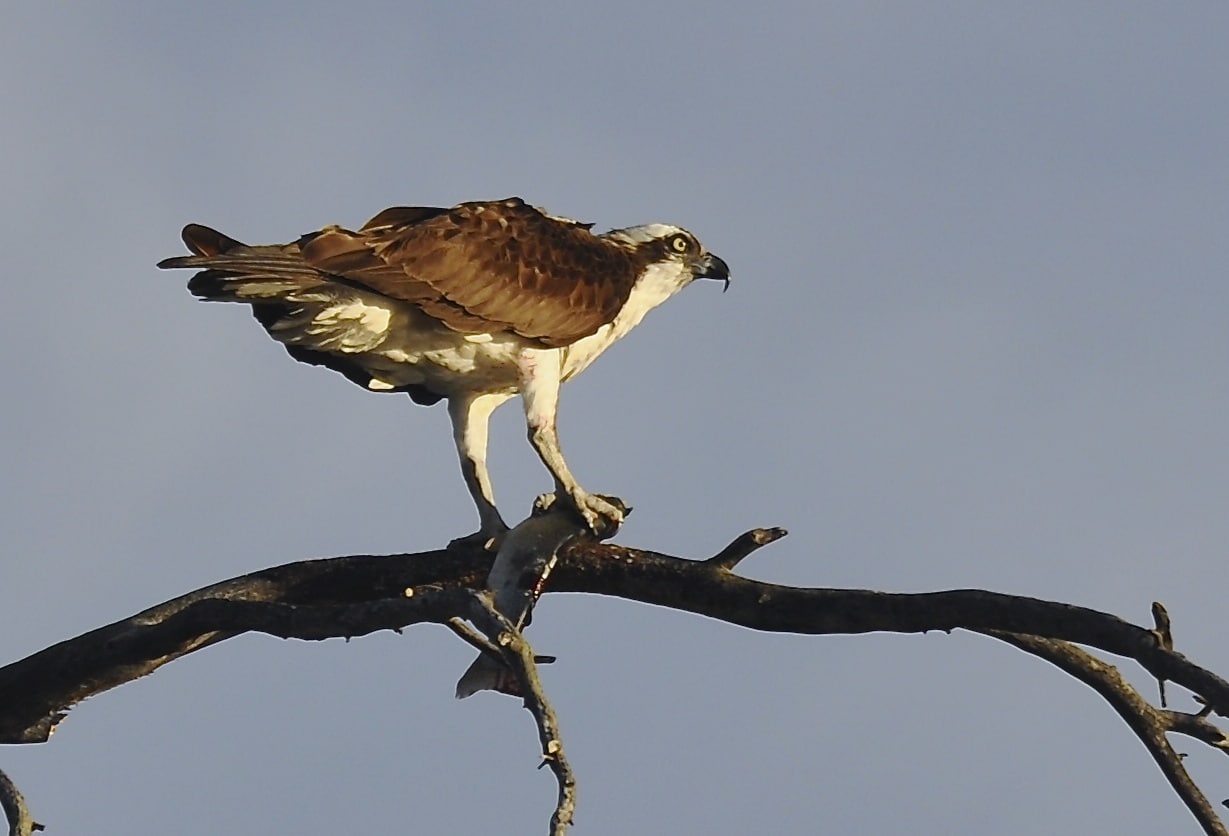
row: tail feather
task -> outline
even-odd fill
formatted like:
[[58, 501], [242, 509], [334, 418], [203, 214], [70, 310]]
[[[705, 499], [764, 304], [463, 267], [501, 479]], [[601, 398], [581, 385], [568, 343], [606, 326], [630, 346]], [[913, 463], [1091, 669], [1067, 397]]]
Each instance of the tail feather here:
[[183, 228], [182, 237], [192, 255], [172, 257], [157, 263], [161, 269], [194, 268], [201, 270], [188, 283], [189, 291], [200, 298], [213, 301], [250, 302], [281, 299], [326, 283], [328, 279], [317, 270], [307, 265], [297, 244], [250, 246], [203, 225], [189, 224]]
[[228, 252], [245, 246], [243, 243], [229, 237], [209, 227], [198, 224], [188, 224], [183, 229], [181, 235], [183, 241], [190, 251], [199, 256], [210, 256]]
[[188, 290], [197, 297], [209, 301], [254, 302], [285, 299], [290, 296], [298, 297], [301, 292], [322, 282], [318, 280], [299, 279], [262, 275], [237, 275], [232, 272], [208, 269], [197, 273], [188, 282]]

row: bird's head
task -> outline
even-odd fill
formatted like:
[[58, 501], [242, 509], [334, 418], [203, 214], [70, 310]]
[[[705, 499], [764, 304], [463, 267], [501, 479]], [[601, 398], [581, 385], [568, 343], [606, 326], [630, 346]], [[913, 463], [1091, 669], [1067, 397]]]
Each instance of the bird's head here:
[[664, 277], [677, 283], [678, 288], [685, 286], [695, 279], [713, 279], [722, 281], [726, 290], [730, 283], [730, 269], [723, 259], [707, 251], [693, 234], [680, 227], [664, 224], [649, 224], [610, 231], [606, 236], [633, 251], [644, 266], [652, 266]]

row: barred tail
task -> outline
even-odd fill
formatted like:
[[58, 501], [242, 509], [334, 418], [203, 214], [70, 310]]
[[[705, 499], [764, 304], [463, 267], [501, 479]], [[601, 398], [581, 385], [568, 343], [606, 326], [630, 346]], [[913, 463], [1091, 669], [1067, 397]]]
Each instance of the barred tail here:
[[304, 262], [298, 243], [282, 245], [250, 246], [203, 225], [189, 224], [183, 228], [182, 239], [193, 255], [172, 257], [159, 262], [157, 266], [162, 269], [197, 268], [201, 270], [188, 282], [188, 290], [204, 300], [254, 303], [277, 300], [326, 283], [328, 278]]

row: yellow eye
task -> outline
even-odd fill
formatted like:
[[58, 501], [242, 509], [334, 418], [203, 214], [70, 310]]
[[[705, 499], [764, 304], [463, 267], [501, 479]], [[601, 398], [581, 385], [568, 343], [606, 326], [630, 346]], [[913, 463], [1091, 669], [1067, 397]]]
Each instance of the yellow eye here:
[[672, 237], [669, 242], [669, 246], [675, 253], [686, 253], [690, 247], [690, 243], [686, 236], [680, 234]]

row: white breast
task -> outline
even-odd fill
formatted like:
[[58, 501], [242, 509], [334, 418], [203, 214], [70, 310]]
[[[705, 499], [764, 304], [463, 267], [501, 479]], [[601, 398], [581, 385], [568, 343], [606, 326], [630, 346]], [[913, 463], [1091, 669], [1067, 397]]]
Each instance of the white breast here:
[[689, 283], [693, 277], [689, 269], [680, 263], [674, 262], [651, 264], [634, 286], [625, 305], [611, 323], [602, 327], [595, 333], [565, 348], [564, 379], [569, 379], [584, 370], [605, 350], [639, 324], [648, 312], [667, 300]]

